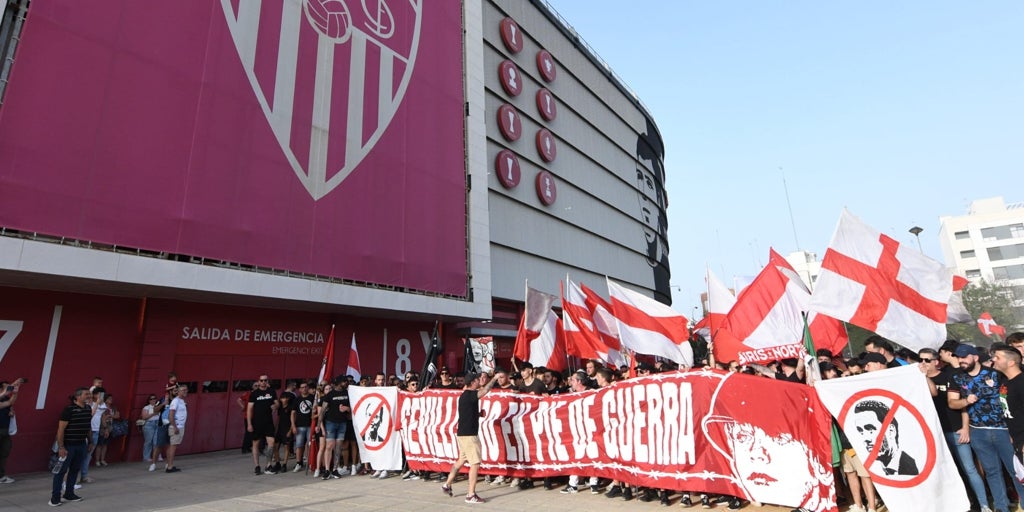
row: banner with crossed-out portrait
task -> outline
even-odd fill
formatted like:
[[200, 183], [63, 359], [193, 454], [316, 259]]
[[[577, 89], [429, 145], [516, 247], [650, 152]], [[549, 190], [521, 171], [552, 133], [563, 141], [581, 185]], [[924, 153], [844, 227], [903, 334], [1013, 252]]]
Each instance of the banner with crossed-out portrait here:
[[[567, 475], [596, 476], [654, 488], [728, 494], [757, 502], [804, 508], [820, 512], [837, 510], [833, 482], [828, 413], [810, 386], [717, 371], [701, 370], [653, 375], [619, 382], [605, 388], [547, 397], [492, 391], [480, 400], [481, 473], [532, 478]], [[455, 433], [458, 422], [458, 391], [430, 390], [418, 394], [399, 392], [397, 422], [410, 469], [447, 472], [458, 455]]]

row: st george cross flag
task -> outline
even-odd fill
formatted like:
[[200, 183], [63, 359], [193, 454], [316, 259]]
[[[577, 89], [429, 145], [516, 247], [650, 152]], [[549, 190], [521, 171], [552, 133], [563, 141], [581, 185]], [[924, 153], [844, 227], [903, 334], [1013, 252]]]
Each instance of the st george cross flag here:
[[350, 349], [348, 357], [348, 366], [345, 374], [351, 376], [358, 382], [361, 378], [361, 367], [356, 341], [355, 333], [353, 332]]
[[815, 388], [823, 404], [836, 419], [868, 472], [876, 488], [890, 510], [897, 511], [924, 510], [942, 512], [961, 512], [970, 508], [965, 489], [945, 440], [925, 376], [915, 364], [901, 367], [866, 373], [848, 378], [824, 380], [816, 384]]
[[997, 336], [1001, 339], [1006, 336], [1006, 331], [1004, 327], [998, 325], [988, 311], [982, 313], [977, 321], [978, 327], [985, 336]]
[[348, 391], [352, 408], [352, 420], [361, 460], [371, 464], [375, 470], [401, 470], [403, 465], [401, 437], [394, 427], [398, 401], [398, 388], [393, 386], [381, 387], [372, 387], [350, 386]]
[[916, 352], [921, 348], [937, 348], [946, 338], [947, 305], [953, 290], [953, 274], [943, 264], [925, 256], [917, 248], [905, 247], [892, 238], [871, 228], [844, 209], [830, 245], [823, 258], [821, 271], [810, 304], [811, 310], [851, 323], [894, 341]]
[[519, 359], [527, 361], [531, 360], [532, 342], [541, 336], [542, 332], [549, 321], [552, 306], [556, 300], [555, 296], [541, 292], [527, 286], [526, 288], [524, 309], [514, 346], [514, 356]]
[[[849, 341], [848, 334], [843, 323], [831, 317], [813, 312], [806, 316], [810, 333], [813, 338], [813, 349], [827, 349], [834, 355], [840, 354]], [[806, 313], [810, 300], [811, 292], [790, 263], [773, 249], [770, 249], [769, 261], [774, 264], [786, 275], [790, 282], [797, 286], [797, 291], [802, 308]], [[808, 354], [815, 355], [815, 350], [808, 349]], [[805, 334], [805, 346], [807, 341]]]
[[670, 307], [634, 291], [625, 288], [608, 280], [607, 282], [613, 310], [623, 348], [639, 353], [660, 356], [687, 367], [693, 365], [693, 352], [690, 344], [686, 318]]

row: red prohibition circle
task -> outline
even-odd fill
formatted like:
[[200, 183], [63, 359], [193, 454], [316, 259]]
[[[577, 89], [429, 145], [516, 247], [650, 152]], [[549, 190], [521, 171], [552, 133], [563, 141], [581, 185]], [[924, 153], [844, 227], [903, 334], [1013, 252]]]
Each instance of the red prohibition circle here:
[[506, 48], [513, 54], [518, 53], [522, 50], [524, 40], [519, 25], [510, 17], [505, 17], [500, 23], [500, 32], [502, 40]]
[[378, 451], [388, 444], [394, 431], [394, 427], [391, 409], [385, 397], [378, 393], [370, 393], [362, 397], [356, 404], [352, 411], [357, 411], [361, 409], [362, 404], [369, 399], [374, 398], [381, 400], [375, 411], [369, 415], [374, 417], [381, 408], [385, 409], [385, 414], [389, 419], [389, 428], [386, 429], [385, 438], [379, 445], [372, 446], [366, 442], [364, 437], [366, 430], [369, 426], [364, 427], [363, 431], [358, 433], [359, 437], [364, 439], [364, 445], [368, 451]]
[[515, 108], [508, 104], [504, 104], [499, 107], [497, 111], [497, 118], [500, 130], [503, 136], [509, 141], [516, 141], [522, 136], [522, 123], [519, 115]]
[[[900, 395], [884, 389], [876, 388], [860, 391], [852, 395], [843, 405], [840, 411], [839, 420], [840, 427], [845, 427], [847, 416], [857, 402], [866, 397], [882, 397], [891, 399], [890, 412], [902, 406], [912, 415], [921, 429], [925, 440], [927, 452], [925, 462], [918, 475], [906, 480], [897, 480], [889, 478], [885, 475], [877, 475], [869, 469], [875, 460], [866, 460], [862, 462], [875, 483], [898, 488], [909, 488], [917, 485], [927, 479], [934, 468], [937, 456], [936, 446], [934, 437], [923, 416], [913, 405]], [[879, 428], [879, 436], [884, 436], [886, 428]], [[880, 447], [881, 443], [876, 440], [875, 447]]]
[[510, 60], [505, 60], [499, 64], [499, 79], [505, 92], [511, 96], [517, 96], [522, 92], [523, 84], [523, 74], [518, 69], [514, 62]]
[[557, 187], [553, 175], [544, 169], [537, 174], [536, 181], [536, 191], [539, 199], [544, 205], [549, 206], [555, 202], [557, 198]]
[[515, 188], [519, 184], [521, 177], [521, 170], [518, 158], [512, 151], [505, 149], [497, 154], [495, 162], [495, 170], [500, 183], [507, 189]]
[[536, 100], [538, 111], [543, 118], [548, 121], [553, 121], [557, 116], [557, 106], [554, 98], [551, 92], [545, 88], [538, 89], [536, 96]]
[[554, 81], [556, 77], [556, 67], [555, 62], [551, 54], [546, 50], [540, 50], [537, 54], [536, 59], [538, 70], [544, 80], [549, 83]]
[[536, 138], [536, 142], [538, 153], [545, 162], [551, 162], [555, 160], [557, 156], [557, 151], [556, 140], [550, 131], [542, 127], [537, 133]]

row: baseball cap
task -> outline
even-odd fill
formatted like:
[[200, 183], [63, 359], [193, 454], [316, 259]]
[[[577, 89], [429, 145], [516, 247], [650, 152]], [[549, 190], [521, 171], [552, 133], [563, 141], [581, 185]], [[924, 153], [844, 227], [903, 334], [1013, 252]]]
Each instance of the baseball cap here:
[[966, 357], [969, 355], [979, 355], [978, 351], [974, 346], [966, 344], [959, 344], [954, 353], [956, 357]]
[[464, 381], [468, 383], [476, 380], [479, 379], [481, 374], [476, 372], [470, 372], [465, 375]]
[[884, 356], [878, 353], [867, 353], [859, 362], [861, 366], [863, 366], [871, 362], [883, 364], [884, 365], [888, 363]]

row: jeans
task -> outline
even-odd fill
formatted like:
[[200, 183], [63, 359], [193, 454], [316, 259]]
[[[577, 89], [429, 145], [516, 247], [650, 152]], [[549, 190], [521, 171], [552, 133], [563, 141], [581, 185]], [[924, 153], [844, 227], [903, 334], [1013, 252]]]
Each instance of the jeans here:
[[[971, 447], [977, 455], [985, 472], [985, 477], [993, 496], [995, 510], [1009, 510], [1009, 504], [1001, 466], [1012, 476], [1014, 475], [1013, 456], [1013, 448], [1007, 429], [976, 428], [970, 427]], [[1011, 478], [1014, 482], [1018, 495], [1024, 498], [1024, 486], [1014, 478]]]
[[[82, 467], [82, 464], [87, 452], [87, 446], [85, 442], [78, 443], [66, 443], [65, 447], [67, 452], [67, 457], [60, 472], [53, 475], [52, 485], [51, 502], [60, 503], [62, 485], [65, 490], [64, 495], [74, 495], [74, 487], [78, 478], [78, 474]], [[66, 474], [66, 486], [63, 485]]]
[[159, 420], [154, 421], [147, 421], [143, 426], [144, 443], [143, 450], [143, 457], [147, 460], [152, 460], [153, 456], [153, 451], [157, 433]]
[[91, 445], [93, 448], [93, 450], [87, 450], [83, 460], [81, 470], [81, 476], [83, 480], [88, 477], [89, 465], [90, 464], [93, 451], [97, 445], [99, 435], [99, 431], [91, 431]]
[[970, 444], [958, 444], [959, 435], [955, 432], [945, 432], [946, 440], [956, 463], [967, 477], [970, 487], [977, 499], [980, 506], [988, 507], [990, 504], [986, 492], [983, 480], [981, 476], [978, 472], [974, 460], [974, 456]]
[[8, 428], [0, 428], [0, 478], [6, 477], [6, 463], [12, 448], [12, 443]]

